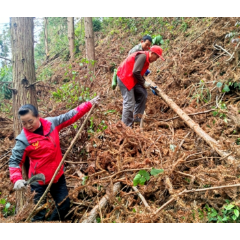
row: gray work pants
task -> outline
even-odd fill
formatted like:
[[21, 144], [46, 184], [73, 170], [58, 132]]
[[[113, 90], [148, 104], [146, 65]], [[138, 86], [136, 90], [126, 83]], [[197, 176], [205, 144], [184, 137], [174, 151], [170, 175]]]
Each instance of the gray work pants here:
[[139, 117], [139, 113], [141, 116], [144, 112], [147, 99], [147, 90], [144, 88], [139, 84], [137, 84], [129, 91], [118, 77], [117, 76], [117, 81], [121, 91], [123, 98], [123, 107], [122, 120], [126, 126], [132, 126], [133, 122], [140, 122], [141, 118]]

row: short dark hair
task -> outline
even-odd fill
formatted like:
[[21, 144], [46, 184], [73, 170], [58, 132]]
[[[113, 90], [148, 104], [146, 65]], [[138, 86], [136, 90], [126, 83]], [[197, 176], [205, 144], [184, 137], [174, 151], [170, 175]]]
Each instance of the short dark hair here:
[[23, 116], [30, 112], [32, 112], [32, 114], [34, 117], [38, 117], [39, 115], [38, 111], [34, 105], [30, 104], [26, 104], [26, 105], [21, 106], [18, 111], [18, 115], [21, 116]]
[[152, 44], [152, 40], [151, 36], [147, 35], [146, 35], [142, 37], [142, 39], [145, 43], [146, 40], [149, 40]]

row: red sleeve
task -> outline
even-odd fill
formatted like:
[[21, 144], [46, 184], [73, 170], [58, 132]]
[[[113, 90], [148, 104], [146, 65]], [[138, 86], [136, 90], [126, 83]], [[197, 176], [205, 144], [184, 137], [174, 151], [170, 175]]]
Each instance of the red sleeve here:
[[65, 114], [63, 114], [55, 118], [58, 118], [58, 123], [60, 124], [57, 124], [58, 131], [62, 130], [61, 129], [66, 127], [72, 124], [78, 120], [83, 116], [90, 110], [92, 106], [91, 102], [85, 102], [74, 109], [70, 111]]
[[19, 180], [20, 180], [24, 179], [22, 177], [22, 172], [20, 168], [9, 167], [10, 175], [10, 179], [12, 183], [14, 183]]

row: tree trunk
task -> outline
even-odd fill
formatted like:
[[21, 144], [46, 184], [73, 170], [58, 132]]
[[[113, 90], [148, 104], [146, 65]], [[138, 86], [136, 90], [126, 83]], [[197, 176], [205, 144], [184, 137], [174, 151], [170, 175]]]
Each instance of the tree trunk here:
[[69, 17], [67, 18], [68, 26], [68, 38], [69, 42], [70, 58], [73, 59], [74, 57], [74, 19], [73, 17]]
[[[34, 53], [33, 24], [33, 17], [13, 17], [10, 19], [11, 33], [12, 61], [13, 71], [13, 109], [14, 131], [15, 137], [21, 132], [22, 128], [21, 124], [18, 118], [18, 110], [20, 106], [28, 103], [34, 105], [37, 109], [37, 103], [35, 85], [30, 85], [36, 82], [34, 59]], [[20, 190], [17, 194], [17, 212], [21, 209], [24, 204], [23, 194]], [[26, 179], [28, 174], [23, 170], [23, 178]]]
[[229, 156], [229, 152], [222, 150], [221, 147], [217, 141], [210, 136], [195, 122], [182, 110], [179, 106], [162, 91], [154, 82], [148, 79], [147, 81], [154, 87], [155, 86], [157, 87], [155, 91], [156, 91], [169, 106], [172, 110], [176, 112], [183, 121], [198, 135], [205, 140], [205, 142], [209, 144], [211, 148], [215, 150], [220, 156], [228, 158], [227, 159], [228, 163], [232, 164], [230, 163], [236, 162], [235, 158], [231, 156]]
[[84, 19], [85, 33], [86, 51], [86, 57], [89, 62], [88, 66], [89, 70], [94, 71], [95, 52], [94, 43], [94, 35], [93, 30], [92, 17], [85, 17]]
[[46, 60], [47, 60], [49, 56], [48, 41], [48, 33], [47, 29], [48, 19], [46, 16], [44, 19], [44, 32], [45, 44], [45, 48]]

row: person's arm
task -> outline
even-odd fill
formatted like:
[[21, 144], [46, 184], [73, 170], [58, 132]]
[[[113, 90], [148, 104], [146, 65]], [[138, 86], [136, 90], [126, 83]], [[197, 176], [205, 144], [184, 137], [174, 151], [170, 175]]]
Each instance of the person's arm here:
[[48, 120], [53, 123], [58, 130], [59, 131], [64, 128], [72, 124], [78, 120], [83, 116], [91, 109], [92, 105], [90, 101], [82, 104], [75, 108], [64, 114], [62, 114], [56, 117], [51, 117], [45, 118]]
[[19, 180], [22, 180], [22, 166], [25, 161], [27, 155], [26, 152], [26, 148], [27, 146], [21, 141], [17, 140], [15, 145], [13, 149], [12, 150], [12, 154], [9, 160], [9, 165], [10, 179], [12, 183], [14, 183]]
[[136, 80], [137, 80], [140, 85], [144, 86], [145, 80], [143, 76], [141, 74], [142, 69], [146, 60], [146, 55], [144, 54], [139, 54], [135, 57], [135, 61], [133, 71], [133, 75]]
[[82, 104], [66, 113], [58, 116], [57, 117], [53, 117], [45, 118], [48, 120], [54, 124], [54, 125], [58, 130], [59, 131], [64, 128], [72, 124], [78, 120], [83, 116], [91, 109], [94, 104], [98, 105], [100, 99], [99, 95], [91, 100]]

